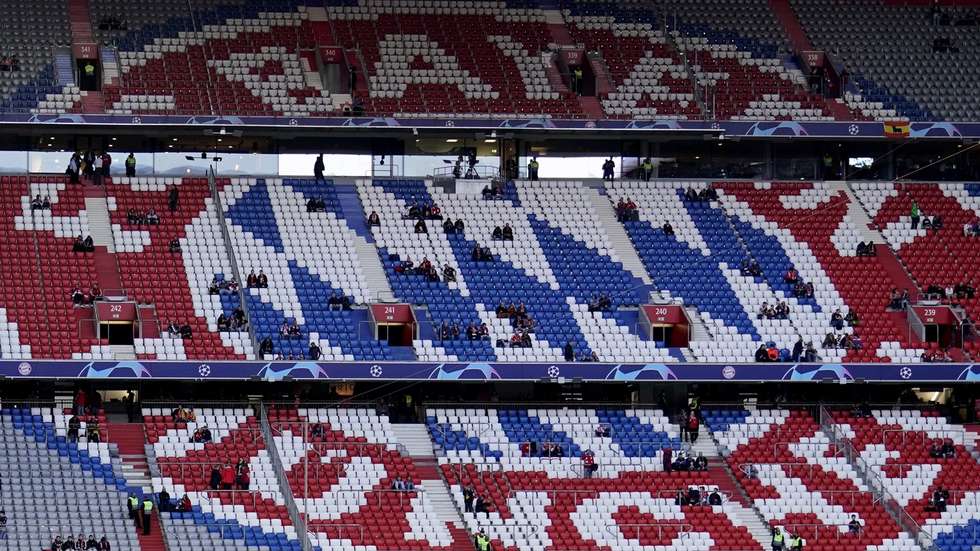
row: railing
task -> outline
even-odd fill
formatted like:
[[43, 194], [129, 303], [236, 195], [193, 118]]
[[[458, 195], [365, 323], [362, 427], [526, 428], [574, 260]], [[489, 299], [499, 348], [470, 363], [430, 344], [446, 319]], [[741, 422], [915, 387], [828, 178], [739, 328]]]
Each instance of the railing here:
[[313, 520], [307, 522], [307, 526], [308, 534], [324, 534], [329, 539], [334, 540], [338, 539], [347, 540], [353, 545], [361, 545], [365, 543], [364, 534], [364, 526], [359, 524], [337, 524], [326, 521], [321, 521]]
[[199, 499], [203, 502], [216, 502], [222, 505], [238, 505], [251, 508], [246, 510], [254, 511], [257, 510], [257, 505], [265, 499], [260, 491], [256, 490], [213, 490], [206, 492], [200, 492]]
[[478, 164], [472, 167], [466, 164], [466, 166], [460, 165], [457, 176], [457, 167], [453, 166], [448, 166], [439, 167], [433, 170], [433, 177], [439, 177], [465, 179], [491, 179], [500, 176], [500, 169], [496, 166]]
[[899, 526], [913, 537], [922, 548], [928, 551], [935, 550], [935, 543], [931, 534], [919, 525], [889, 492], [883, 478], [861, 456], [849, 438], [843, 433], [834, 420], [832, 413], [824, 406], [819, 407], [819, 419], [822, 430], [831, 437], [831, 441], [839, 450], [843, 450], [849, 462], [866, 482], [876, 497], [876, 502], [880, 504]]
[[[278, 451], [277, 445], [269, 424], [266, 408], [264, 404], [259, 404], [257, 409], [261, 432], [265, 440], [266, 450], [275, 472], [279, 488], [282, 495], [291, 521], [299, 533], [304, 535], [300, 540], [303, 551], [312, 551], [313, 547], [309, 537], [305, 536], [307, 532], [304, 515], [298, 509], [291, 486], [286, 474], [286, 470]], [[304, 495], [308, 495], [308, 484], [304, 489]]]
[[253, 325], [250, 321], [250, 310], [247, 303], [244, 286], [235, 251], [232, 245], [232, 241], [223, 209], [223, 205], [216, 182], [216, 175], [213, 166], [208, 169], [208, 182], [218, 222], [221, 227], [221, 233], [225, 252], [229, 259], [232, 270], [233, 276], [239, 284], [238, 295], [241, 307], [245, 313], [248, 333], [252, 344], [254, 353], [258, 355], [259, 343]]
[[882, 444], [888, 445], [890, 443], [900, 445], [903, 447], [910, 444], [916, 444], [926, 447], [935, 440], [949, 438], [953, 441], [954, 445], [966, 445], [965, 429], [942, 429], [936, 430], [924, 428], [917, 430], [893, 429], [886, 429], [882, 431]]
[[817, 541], [827, 542], [830, 541], [839, 542], [848, 538], [855, 538], [859, 534], [853, 534], [850, 530], [850, 526], [846, 524], [836, 525], [831, 524], [807, 523], [782, 523], [782, 530], [784, 534], [794, 534], [802, 537], [809, 543]]
[[639, 540], [642, 535], [650, 538], [655, 534], [657, 540], [662, 540], [665, 534], [669, 535], [676, 532], [676, 538], [687, 538], [693, 531], [692, 525], [686, 524], [650, 524], [637, 523], [633, 524], [608, 524], [604, 527], [608, 533], [615, 536], [622, 535], [632, 539]]

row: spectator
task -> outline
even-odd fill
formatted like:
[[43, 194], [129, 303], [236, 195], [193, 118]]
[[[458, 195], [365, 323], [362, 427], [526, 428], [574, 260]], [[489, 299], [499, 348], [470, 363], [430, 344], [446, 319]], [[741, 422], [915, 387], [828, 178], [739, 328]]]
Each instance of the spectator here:
[[463, 489], [464, 512], [471, 513], [473, 512], [473, 504], [475, 496], [475, 492], [473, 488], [468, 486]]
[[667, 236], [671, 236], [675, 235], [674, 230], [672, 226], [669, 222], [665, 222], [662, 227], [663, 233]]
[[840, 331], [843, 329], [845, 320], [839, 308], [833, 312], [831, 319], [831, 325], [835, 330]]
[[692, 411], [687, 421], [688, 436], [691, 443], [696, 443], [699, 433], [699, 421], [697, 415]]
[[169, 251], [172, 253], [178, 253], [182, 252], [180, 242], [178, 238], [173, 238], [169, 243]]
[[586, 450], [582, 452], [581, 456], [584, 478], [592, 478], [593, 474], [598, 470], [598, 465], [595, 461], [594, 451]]
[[414, 229], [415, 234], [427, 234], [428, 232], [426, 224], [423, 219], [419, 219], [415, 224]]
[[696, 486], [690, 486], [688, 489], [688, 493], [687, 497], [690, 505], [695, 506], [700, 505], [701, 501], [701, 493], [700, 489]]
[[570, 339], [566, 344], [564, 348], [564, 357], [565, 361], [571, 362], [575, 360], [575, 351], [573, 343]]
[[859, 535], [861, 531], [862, 527], [860, 522], [855, 514], [851, 514], [851, 519], [848, 525], [849, 533], [853, 535]]
[[791, 360], [794, 362], [799, 362], [804, 350], [804, 345], [802, 337], [799, 337], [794, 345], [791, 356]]
[[321, 350], [317, 343], [313, 341], [309, 342], [308, 354], [308, 358], [313, 361], [318, 361], [321, 356]]
[[502, 236], [503, 240], [508, 241], [514, 241], [514, 236], [513, 229], [509, 223], [505, 223], [502, 232]]
[[799, 276], [797, 271], [791, 266], [784, 275], [784, 282], [788, 284], [795, 285], [799, 280]]
[[848, 310], [848, 312], [844, 318], [844, 320], [848, 325], [850, 327], [856, 327], [860, 325], [860, 319], [857, 313], [852, 310]]
[[125, 166], [125, 173], [127, 177], [135, 177], [136, 175], [137, 162], [134, 153], [130, 153], [124, 162]]
[[918, 228], [919, 223], [920, 219], [920, 210], [918, 205], [916, 201], [912, 200], [910, 209], [910, 213], [911, 227], [913, 230]]
[[319, 183], [324, 181], [323, 174], [325, 167], [322, 154], [318, 154], [315, 160], [313, 169], [315, 180]]
[[462, 234], [464, 231], [464, 223], [461, 219], [457, 219], [454, 225], [454, 232], [458, 234]]
[[767, 347], [762, 343], [755, 353], [754, 357], [756, 362], [768, 362], [769, 360], [768, 352]]
[[700, 452], [694, 460], [693, 465], [693, 471], [706, 471], [708, 467], [708, 461], [706, 457]]
[[220, 486], [222, 490], [231, 490], [235, 482], [236, 476], [235, 470], [231, 464], [226, 463], [222, 468], [220, 472]]
[[448, 264], [445, 264], [442, 271], [443, 273], [443, 279], [447, 282], [456, 282], [457, 280], [456, 274], [456, 270]]
[[611, 156], [602, 164], [603, 176], [603, 180], [612, 181], [614, 178], [615, 164]]
[[713, 489], [708, 498], [708, 504], [711, 506], [722, 506], [723, 502], [721, 494], [719, 493], [717, 489]]
[[218, 465], [214, 465], [211, 471], [209, 483], [209, 487], [213, 490], [217, 490], [220, 489], [222, 476]]
[[67, 439], [71, 442], [75, 442], [78, 440], [81, 423], [78, 415], [73, 415], [68, 421]]
[[380, 217], [376, 211], [371, 211], [371, 213], [369, 214], [367, 222], [369, 226], [380, 226], [381, 224]]
[[533, 181], [537, 181], [539, 179], [538, 174], [539, 164], [535, 155], [528, 163], [528, 176], [529, 180]]
[[268, 277], [261, 269], [257, 277], [257, 288], [268, 288]]
[[111, 546], [109, 541], [105, 535], [99, 541], [98, 551], [111, 551]]
[[496, 240], [502, 240], [503, 238], [503, 232], [501, 227], [496, 225], [492, 231], [491, 239]]

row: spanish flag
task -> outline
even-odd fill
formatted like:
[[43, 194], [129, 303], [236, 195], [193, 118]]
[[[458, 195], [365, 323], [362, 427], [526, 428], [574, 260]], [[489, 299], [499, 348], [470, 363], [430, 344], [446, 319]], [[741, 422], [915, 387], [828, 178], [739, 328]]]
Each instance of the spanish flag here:
[[884, 135], [888, 138], [907, 138], [910, 134], [910, 123], [906, 121], [886, 121], [883, 123], [884, 127]]

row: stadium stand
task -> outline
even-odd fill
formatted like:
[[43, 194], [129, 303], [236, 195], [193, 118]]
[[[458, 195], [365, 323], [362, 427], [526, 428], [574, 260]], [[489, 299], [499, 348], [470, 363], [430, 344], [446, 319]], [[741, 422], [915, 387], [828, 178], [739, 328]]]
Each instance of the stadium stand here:
[[[726, 460], [742, 486], [771, 526], [779, 526], [791, 533], [802, 534], [809, 549], [859, 549], [873, 551], [888, 549], [914, 550], [921, 548], [897, 524], [874, 495], [862, 477], [807, 411], [786, 409], [760, 410], [705, 410], [705, 420], [726, 456]], [[856, 515], [861, 527], [857, 534], [848, 531], [852, 515]]]
[[[107, 200], [121, 282], [131, 298], [154, 306], [158, 337], [143, 336], [134, 343], [137, 355], [162, 359], [233, 359], [253, 356], [251, 339], [246, 331], [218, 331], [217, 320], [222, 313], [230, 317], [241, 303], [237, 293], [209, 294], [211, 280], [235, 279], [207, 178], [120, 177], [106, 186]], [[170, 323], [191, 326], [191, 338], [182, 338], [167, 331]], [[139, 217], [153, 210], [159, 218], [159, 224], [142, 223]], [[177, 189], [178, 203], [173, 211], [169, 207], [170, 188]], [[174, 239], [180, 243], [180, 253], [173, 252], [170, 247]], [[228, 180], [218, 180], [217, 187], [228, 185]]]
[[[895, 5], [889, 2], [870, 1], [840, 5], [829, 0], [811, 1], [793, 0], [792, 4], [809, 37], [817, 48], [838, 52], [840, 57], [848, 67], [865, 100], [882, 103], [886, 107], [914, 120], [969, 120], [978, 116], [975, 105], [965, 100], [978, 76], [971, 66], [978, 53], [978, 43], [974, 26], [934, 25], [931, 3]], [[934, 38], [948, 37], [959, 53], [942, 53], [934, 51]], [[953, 20], [969, 14], [974, 8], [945, 6], [941, 9], [948, 12]], [[913, 32], [893, 33], [895, 28], [917, 29]]]
[[35, 4], [33, 10], [23, 10], [21, 5], [15, 2], [3, 2], [2, 7], [9, 15], [5, 24], [5, 34], [0, 40], [0, 57], [5, 67], [0, 73], [0, 108], [5, 112], [28, 112], [33, 109], [50, 94], [63, 92], [56, 84], [53, 71], [53, 51], [55, 46], [64, 46], [69, 24], [66, 3], [49, 0], [43, 0]]
[[[603, 114], [611, 118], [732, 118], [750, 120], [878, 120], [942, 118], [964, 120], [976, 114], [963, 99], [975, 76], [966, 61], [977, 53], [970, 25], [943, 24], [939, 27], [959, 51], [946, 53], [933, 52], [934, 31], [908, 32], [898, 38], [890, 31], [905, 20], [932, 24], [932, 11], [926, 6], [900, 7], [876, 0], [837, 9], [831, 2], [795, 2], [785, 8], [796, 16], [815, 48], [839, 53], [851, 76], [839, 101], [808, 92], [804, 76], [789, 59], [790, 42], [774, 8], [765, 2], [668, 2], [655, 6], [627, 2], [565, 1], [552, 5], [472, 1], [449, 8], [422, 0], [405, 0], [378, 13], [370, 2], [347, 2], [325, 7], [293, 1], [235, 1], [216, 6], [201, 2], [122, 4], [114, 0], [99, 0], [91, 4], [91, 22], [95, 36], [116, 47], [102, 55], [108, 69], [102, 92], [105, 112], [119, 114], [214, 114], [312, 116], [364, 110], [368, 115], [439, 116], [582, 117], [584, 104], [569, 89], [555, 52], [558, 47], [581, 48], [596, 55], [597, 68], [608, 76], [609, 89], [598, 94]], [[63, 16], [43, 19], [16, 18], [10, 48], [22, 65], [3, 79], [4, 111], [78, 112], [85, 96], [73, 83], [56, 87], [50, 48], [22, 48], [16, 34], [46, 37], [51, 44], [61, 43], [69, 25], [62, 7], [45, 11]], [[317, 48], [337, 45], [360, 81], [346, 87], [321, 81]], [[907, 52], [937, 75], [889, 73], [896, 52]], [[947, 8], [950, 23], [971, 16], [969, 8]], [[479, 29], [479, 41], [463, 29]]]
[[[372, 228], [388, 276], [397, 297], [412, 304], [424, 305], [434, 334], [445, 324], [459, 326], [461, 333], [459, 339], [424, 338], [415, 344], [421, 359], [481, 359], [562, 361], [565, 347], [571, 341], [576, 358], [588, 358], [594, 351], [600, 360], [625, 361], [632, 359], [674, 361], [675, 354], [637, 336], [636, 311], [618, 308], [647, 302], [650, 287], [622, 266], [598, 220], [593, 201], [604, 200], [597, 191], [569, 181], [544, 190], [519, 181], [499, 199], [448, 194], [421, 180], [359, 181], [358, 188], [366, 212], [376, 211], [381, 216], [381, 226]], [[430, 220], [428, 233], [416, 233], [416, 220], [405, 219], [412, 202], [437, 204], [445, 218], [464, 221], [464, 233], [444, 233], [441, 220]], [[509, 347], [512, 336], [521, 329], [495, 313], [499, 305], [523, 304], [535, 324], [528, 347]], [[418, 265], [426, 258], [440, 271], [445, 264], [456, 270], [456, 282], [434, 281], [399, 271], [407, 259]], [[490, 337], [473, 341], [465, 337], [466, 326], [485, 322]], [[492, 239], [493, 229], [509, 223], [515, 232], [513, 241]], [[609, 311], [589, 311], [589, 304], [600, 293], [611, 300]], [[488, 249], [493, 261], [473, 261], [472, 251], [476, 247]], [[568, 201], [572, 188], [582, 195], [577, 201]]]
[[[426, 424], [440, 454], [439, 464], [472, 533], [483, 530], [501, 548], [639, 549], [643, 546], [668, 546], [672, 549], [761, 549], [760, 543], [735, 517], [740, 505], [732, 500], [716, 506], [682, 505], [674, 502], [678, 492], [694, 485], [712, 491], [718, 487], [710, 472], [663, 472], [663, 448], [682, 449], [676, 428], [672, 427], [659, 410], [428, 409]], [[597, 469], [594, 475], [583, 477], [582, 452], [592, 452]], [[486, 510], [468, 511], [464, 491], [483, 499]], [[558, 456], [548, 455], [549, 446], [559, 446]], [[600, 427], [607, 429], [609, 436], [596, 436]]]
[[[975, 184], [951, 184], [917, 183], [900, 184], [869, 182], [851, 184], [861, 202], [921, 291], [925, 291], [931, 286], [938, 286], [944, 293], [964, 284], [972, 285], [978, 278], [978, 267], [976, 261], [977, 242], [972, 229], [980, 214], [976, 197], [978, 192]], [[979, 313], [977, 298], [945, 296], [944, 301], [962, 306], [969, 317], [976, 320]], [[925, 229], [920, 223], [913, 227], [911, 216], [913, 202], [919, 207], [922, 220], [928, 219], [930, 229]], [[968, 341], [963, 344], [971, 355], [978, 350], [975, 342]], [[942, 221], [940, 229], [931, 229], [936, 216]]]
[[68, 434], [68, 420], [73, 414], [46, 408], [5, 407], [0, 412], [0, 436], [4, 442], [0, 449], [0, 478], [3, 482], [2, 496], [6, 501], [7, 522], [2, 545], [11, 545], [10, 549], [49, 549], [53, 540], [59, 536], [74, 539], [81, 533], [86, 540], [91, 533], [98, 539], [105, 535], [115, 550], [137, 551], [141, 549], [133, 523], [129, 518], [125, 502], [127, 491], [137, 491], [126, 486], [115, 445], [88, 440], [88, 424], [95, 419], [106, 420], [102, 414], [85, 418], [77, 439]]

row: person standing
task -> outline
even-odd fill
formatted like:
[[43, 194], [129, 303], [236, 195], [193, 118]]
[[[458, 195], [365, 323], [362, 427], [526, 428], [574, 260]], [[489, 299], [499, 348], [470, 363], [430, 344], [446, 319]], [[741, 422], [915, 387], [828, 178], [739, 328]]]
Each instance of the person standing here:
[[148, 495], [143, 498], [141, 516], [143, 532], [144, 535], [149, 535], [151, 528], [150, 526], [153, 507], [153, 503]]
[[772, 551], [784, 551], [784, 535], [779, 527], [772, 528], [772, 534], [771, 543]]
[[615, 164], [611, 156], [604, 162], [602, 166], [603, 174], [603, 180], [612, 181], [614, 178]]
[[473, 512], [474, 491], [472, 487], [467, 487], [463, 489], [464, 512], [471, 513]]
[[649, 182], [652, 176], [654, 166], [650, 157], [646, 157], [640, 166], [641, 178], [645, 181]]
[[136, 177], [136, 159], [132, 151], [128, 156], [125, 161], [125, 169], [127, 177]]
[[322, 154], [318, 154], [314, 164], [314, 175], [317, 182], [323, 182], [324, 180], [323, 174], [325, 167]]
[[692, 411], [688, 418], [687, 426], [689, 439], [692, 444], [696, 443], [699, 435], [699, 421], [696, 412]]
[[179, 191], [176, 185], [171, 185], [168, 194], [168, 205], [170, 212], [174, 212], [178, 209], [179, 205]]
[[920, 218], [920, 210], [917, 202], [913, 199], [910, 209], [911, 227], [913, 230], [917, 229], [919, 224]]
[[529, 180], [534, 181], [538, 181], [538, 175], [539, 163], [536, 158], [537, 157], [532, 157], [528, 164], [528, 174]]
[[663, 467], [664, 472], [668, 473], [672, 473], [672, 460], [673, 452], [672, 448], [669, 444], [664, 447], [662, 451]]

